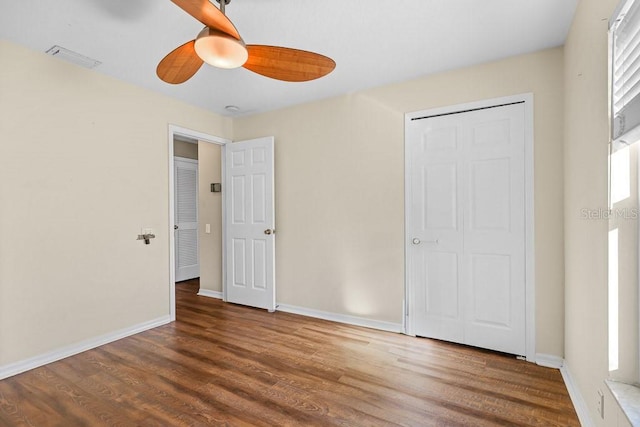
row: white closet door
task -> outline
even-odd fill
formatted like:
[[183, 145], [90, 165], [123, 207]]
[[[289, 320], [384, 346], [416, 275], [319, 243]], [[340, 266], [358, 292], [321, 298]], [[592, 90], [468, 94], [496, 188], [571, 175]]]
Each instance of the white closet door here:
[[418, 123], [413, 127], [412, 145], [411, 186], [412, 190], [409, 232], [412, 243], [409, 255], [412, 259], [411, 279], [414, 283], [415, 319], [417, 335], [464, 343], [464, 324], [461, 281], [465, 278], [462, 268], [463, 245], [462, 198], [464, 175], [463, 155], [464, 151], [464, 130], [459, 124], [459, 118], [447, 116], [438, 120]]
[[175, 278], [177, 282], [199, 277], [198, 227], [198, 161], [181, 158], [175, 158], [174, 163], [175, 195], [175, 224], [174, 228], [175, 238]]
[[472, 345], [525, 356], [526, 347], [525, 318], [525, 207], [524, 154], [524, 104], [513, 105], [465, 114], [465, 125], [469, 132], [469, 143], [467, 147], [464, 231], [464, 247], [463, 258], [466, 290], [465, 295], [465, 343]]
[[415, 312], [411, 313], [416, 335], [441, 339], [521, 355], [526, 352], [525, 315], [525, 258], [524, 103], [412, 121], [406, 130], [411, 155], [410, 178], [411, 193], [407, 228], [408, 236], [412, 243], [408, 254], [411, 268], [409, 275]]

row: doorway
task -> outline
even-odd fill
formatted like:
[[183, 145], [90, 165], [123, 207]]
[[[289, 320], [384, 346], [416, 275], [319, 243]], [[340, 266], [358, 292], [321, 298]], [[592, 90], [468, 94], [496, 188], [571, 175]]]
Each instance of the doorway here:
[[532, 98], [530, 94], [408, 114], [405, 122], [406, 188], [406, 329], [408, 334], [435, 338], [525, 356], [530, 360], [535, 359], [533, 264], [533, 169]]
[[[171, 320], [175, 322], [176, 314], [175, 295], [176, 289], [175, 285], [177, 276], [176, 265], [176, 237], [174, 228], [177, 219], [176, 212], [176, 203], [175, 192], [177, 183], [174, 162], [175, 153], [174, 148], [174, 140], [187, 141], [194, 144], [206, 144], [205, 148], [210, 145], [223, 146], [231, 141], [211, 135], [169, 124], [168, 142], [169, 164], [168, 163], [169, 177], [169, 228], [168, 232], [169, 240], [169, 259], [170, 275], [169, 292], [170, 314]], [[199, 222], [200, 236], [206, 238], [216, 231], [220, 236], [224, 229], [224, 218], [222, 217], [219, 224], [209, 223], [207, 228], [207, 220]], [[200, 188], [198, 199], [201, 199], [203, 192], [208, 191], [207, 198], [216, 199], [222, 213], [224, 205], [224, 193], [214, 193], [209, 191], [209, 183], [205, 188]], [[206, 263], [206, 268], [216, 268], [222, 271], [222, 280], [224, 284], [225, 270], [222, 260], [217, 268], [211, 261]], [[212, 297], [223, 298], [223, 292], [203, 291], [202, 288], [199, 294]], [[200, 254], [200, 259], [210, 258], [211, 253], [203, 250]], [[222, 167], [223, 160], [219, 158], [216, 162]], [[220, 247], [221, 257], [224, 257], [224, 252]], [[201, 165], [204, 159], [197, 159]], [[203, 265], [200, 265], [200, 275], [202, 272]], [[177, 154], [185, 154], [182, 152]]]

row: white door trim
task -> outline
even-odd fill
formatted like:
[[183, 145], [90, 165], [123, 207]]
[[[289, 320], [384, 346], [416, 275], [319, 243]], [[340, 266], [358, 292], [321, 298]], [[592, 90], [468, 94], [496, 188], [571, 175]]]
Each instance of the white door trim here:
[[[525, 265], [526, 325], [526, 357], [528, 361], [535, 362], [536, 347], [535, 332], [535, 259], [534, 224], [534, 116], [533, 93], [527, 93], [511, 96], [491, 99], [433, 109], [418, 111], [405, 114], [405, 136], [407, 126], [411, 123], [412, 119], [427, 116], [443, 115], [519, 102], [524, 102], [525, 114]], [[410, 298], [413, 293], [409, 279], [411, 269], [409, 253], [410, 247], [410, 237], [407, 233], [411, 198], [411, 162], [408, 142], [405, 137], [405, 303], [403, 307], [403, 328], [405, 333], [409, 335], [415, 335], [413, 320], [410, 314], [414, 312], [414, 302]]]
[[[169, 212], [168, 232], [169, 240], [169, 293], [170, 315], [170, 321], [175, 321], [176, 317], [175, 282], [175, 242], [173, 228], [175, 219], [174, 210], [174, 193], [175, 189], [174, 172], [174, 151], [173, 144], [175, 136], [180, 136], [200, 141], [219, 145], [223, 146], [232, 141], [230, 140], [174, 125], [168, 124], [168, 152], [169, 194], [168, 212]], [[222, 198], [222, 208], [223, 212], [222, 221], [222, 228], [224, 233], [226, 221], [224, 214], [225, 196], [223, 191]], [[223, 261], [222, 265], [223, 271], [223, 283], [226, 278], [224, 254], [225, 252], [223, 236]], [[224, 178], [224, 170], [225, 166], [223, 158], [222, 165], [222, 175]], [[224, 189], [224, 181], [222, 185]]]

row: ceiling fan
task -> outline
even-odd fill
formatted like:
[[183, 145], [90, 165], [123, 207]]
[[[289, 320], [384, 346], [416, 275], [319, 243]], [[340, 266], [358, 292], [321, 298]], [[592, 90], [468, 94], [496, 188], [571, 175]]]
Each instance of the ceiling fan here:
[[332, 59], [316, 53], [291, 48], [263, 45], [246, 45], [233, 24], [225, 14], [225, 7], [231, 0], [216, 0], [220, 5], [220, 10], [208, 0], [170, 0], [206, 26], [198, 35], [197, 38], [178, 47], [163, 58], [159, 64], [156, 71], [159, 78], [167, 83], [178, 84], [187, 81], [198, 71], [204, 62], [217, 67], [228, 69], [242, 67], [261, 75], [282, 81], [297, 82], [313, 80], [329, 74], [337, 66]]

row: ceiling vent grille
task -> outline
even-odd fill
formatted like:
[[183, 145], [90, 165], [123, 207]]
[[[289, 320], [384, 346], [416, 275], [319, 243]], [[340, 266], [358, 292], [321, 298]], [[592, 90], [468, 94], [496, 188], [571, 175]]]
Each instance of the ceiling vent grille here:
[[46, 51], [47, 54], [51, 55], [77, 65], [90, 69], [100, 66], [101, 62], [82, 55], [67, 49], [60, 46], [55, 45]]

